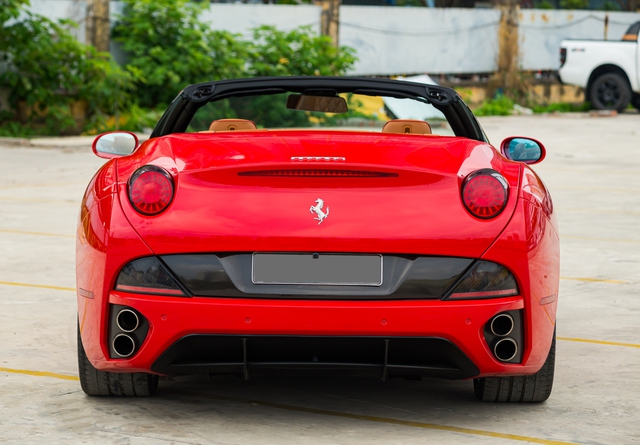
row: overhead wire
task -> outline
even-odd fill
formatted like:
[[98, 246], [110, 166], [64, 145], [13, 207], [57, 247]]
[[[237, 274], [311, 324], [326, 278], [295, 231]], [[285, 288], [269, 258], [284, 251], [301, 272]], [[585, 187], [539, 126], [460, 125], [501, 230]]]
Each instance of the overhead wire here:
[[402, 31], [369, 27], [347, 22], [341, 21], [340, 20], [339, 25], [349, 28], [356, 29], [368, 32], [387, 35], [410, 36], [420, 37], [423, 36], [427, 36], [450, 35], [464, 32], [468, 32], [491, 27], [495, 27], [499, 25], [499, 21], [495, 21], [463, 28], [432, 31]]

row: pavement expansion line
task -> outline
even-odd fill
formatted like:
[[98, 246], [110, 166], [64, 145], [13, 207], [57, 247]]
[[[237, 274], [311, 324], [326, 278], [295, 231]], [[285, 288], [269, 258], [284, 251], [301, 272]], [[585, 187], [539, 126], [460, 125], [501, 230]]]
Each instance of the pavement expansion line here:
[[20, 374], [27, 375], [45, 377], [49, 377], [66, 380], [79, 381], [79, 378], [76, 376], [64, 374], [41, 371], [25, 370], [0, 367], [0, 372]]
[[84, 183], [74, 182], [55, 182], [51, 183], [28, 183], [20, 184], [4, 185], [0, 186], [0, 190], [12, 189], [23, 188], [33, 188], [48, 187], [72, 185], [81, 185]]
[[600, 279], [596, 278], [582, 277], [572, 277], [560, 276], [561, 281], [562, 280], [567, 280], [580, 281], [597, 283], [618, 284], [628, 284], [628, 282], [623, 280]]
[[468, 428], [421, 422], [390, 418], [357, 414], [328, 410], [289, 405], [278, 403], [216, 395], [211, 395], [186, 391], [178, 390], [169, 392], [201, 398], [236, 402], [239, 403], [262, 406], [291, 411], [302, 412], [344, 418], [389, 424], [426, 429], [445, 431], [467, 435], [488, 437], [515, 441], [548, 445], [579, 445], [573, 442], [568, 442], [511, 434]]
[[75, 292], [76, 290], [75, 288], [65, 287], [46, 285], [32, 284], [16, 282], [10, 282], [0, 281], [0, 285], [28, 287], [40, 288], [58, 290], [71, 291]]
[[[81, 202], [78, 200], [64, 200], [44, 199], [40, 199], [22, 198], [14, 197], [0, 196], [0, 201], [22, 202], [33, 203], [38, 203], [53, 204], [57, 205], [62, 204], [70, 204], [79, 206]], [[640, 214], [640, 212], [637, 213]]]
[[640, 240], [619, 239], [611, 238], [606, 238], [592, 237], [582, 236], [562, 235], [561, 239], [588, 240], [586, 241], [614, 242], [619, 243], [634, 243], [632, 244], [640, 243]]
[[75, 235], [40, 232], [26, 231], [18, 230], [4, 229], [0, 229], [0, 233], [7, 233], [27, 235], [45, 236], [52, 237], [56, 237], [75, 238]]
[[606, 341], [577, 338], [565, 337], [557, 337], [557, 340], [586, 343], [603, 345], [614, 346], [618, 346], [636, 348], [640, 348], [640, 344], [621, 342]]

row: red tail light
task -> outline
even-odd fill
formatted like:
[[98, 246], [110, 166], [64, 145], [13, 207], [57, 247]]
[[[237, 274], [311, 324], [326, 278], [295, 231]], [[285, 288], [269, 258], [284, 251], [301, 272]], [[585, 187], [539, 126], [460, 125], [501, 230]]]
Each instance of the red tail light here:
[[503, 210], [506, 204], [508, 196], [508, 184], [505, 178], [496, 171], [489, 169], [482, 169], [471, 174], [465, 179], [462, 190], [462, 196], [464, 205], [472, 215], [482, 219], [489, 219], [498, 216]]
[[166, 209], [173, 199], [174, 190], [172, 177], [168, 172], [159, 167], [150, 165], [139, 168], [132, 176], [129, 181], [129, 199], [133, 207], [140, 213], [146, 215], [157, 215]]

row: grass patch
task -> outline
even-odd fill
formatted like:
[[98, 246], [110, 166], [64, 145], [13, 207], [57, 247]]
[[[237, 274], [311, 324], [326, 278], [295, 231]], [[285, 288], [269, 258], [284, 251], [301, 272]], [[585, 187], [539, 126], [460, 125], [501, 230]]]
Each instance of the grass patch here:
[[535, 105], [530, 108], [537, 114], [542, 113], [555, 113], [586, 112], [591, 110], [591, 105], [589, 102], [585, 102], [578, 104], [559, 102], [561, 103], [553, 103], [546, 105]]

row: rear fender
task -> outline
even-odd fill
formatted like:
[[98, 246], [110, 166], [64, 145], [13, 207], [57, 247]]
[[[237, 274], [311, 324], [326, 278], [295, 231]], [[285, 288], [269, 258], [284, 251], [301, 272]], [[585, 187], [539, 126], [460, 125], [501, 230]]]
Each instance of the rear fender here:
[[[114, 284], [117, 274], [122, 266], [132, 258], [149, 255], [153, 253], [135, 232], [123, 214], [114, 187], [102, 188], [112, 180], [106, 178], [113, 173], [115, 166], [99, 171], [87, 191], [82, 205], [76, 243], [76, 254], [77, 260], [76, 275], [79, 324], [83, 345], [89, 359], [93, 363], [106, 357], [108, 349], [106, 344], [108, 295]], [[102, 195], [97, 194], [97, 190], [102, 190]]]
[[555, 216], [536, 199], [530, 200], [531, 195], [526, 193], [525, 198], [519, 197], [516, 210], [510, 222], [501, 235], [485, 253], [482, 258], [486, 260], [508, 265], [515, 276], [525, 303], [525, 350], [523, 356], [523, 364], [538, 367], [542, 366], [550, 349], [555, 325], [559, 284], [559, 240], [555, 223]]

